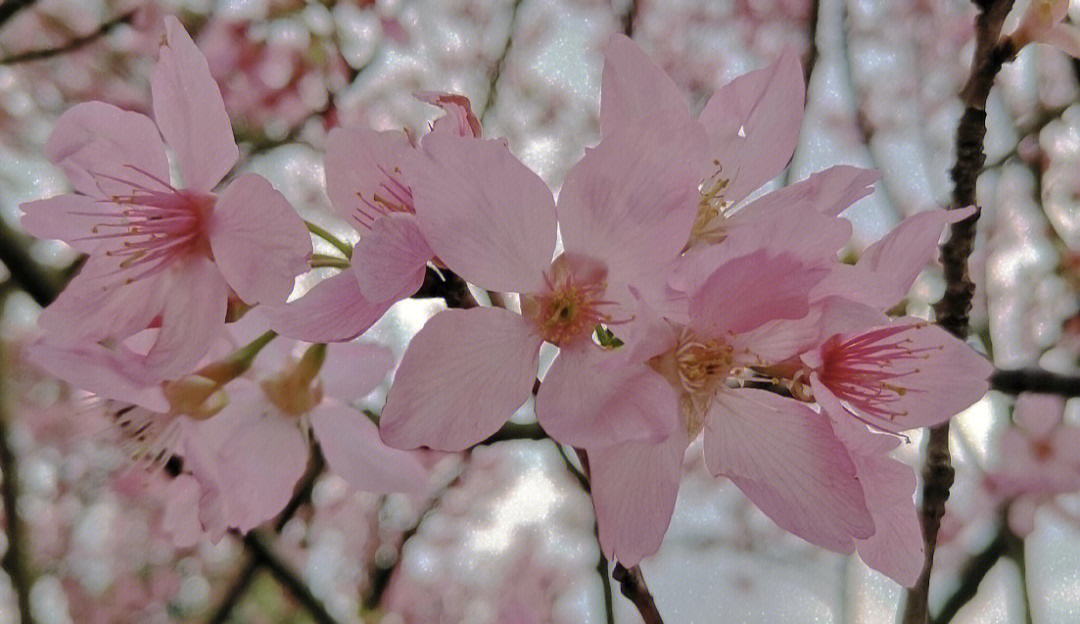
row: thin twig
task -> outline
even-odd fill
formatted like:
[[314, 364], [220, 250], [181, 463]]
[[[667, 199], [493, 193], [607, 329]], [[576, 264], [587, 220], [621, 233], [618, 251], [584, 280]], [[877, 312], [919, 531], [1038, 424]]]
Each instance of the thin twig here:
[[34, 623], [30, 603], [30, 592], [33, 580], [28, 565], [26, 547], [27, 534], [21, 517], [18, 512], [18, 503], [20, 499], [18, 461], [11, 443], [10, 415], [7, 410], [6, 377], [5, 353], [0, 349], [0, 462], [2, 498], [5, 519], [6, 551], [0, 564], [8, 576], [15, 593], [20, 620], [24, 624]]
[[997, 370], [990, 376], [991, 389], [1010, 394], [1018, 394], [1024, 392], [1047, 394], [1054, 394], [1069, 397], [1080, 397], [1080, 377], [1065, 375], [1039, 369], [1020, 369], [1016, 370]]
[[497, 87], [506, 61], [512, 46], [512, 41], [518, 20], [519, 10], [523, 0], [514, 0], [511, 6], [510, 21], [507, 34], [502, 51], [496, 60], [489, 75], [489, 83], [484, 103], [477, 116], [482, 124], [492, 108], [497, 94]]
[[623, 33], [629, 38], [633, 38], [637, 20], [639, 19], [640, 4], [638, 0], [630, 0], [629, 4], [621, 19]]
[[598, 552], [597, 571], [600, 577], [605, 613], [605, 624], [614, 624], [613, 592], [611, 586], [611, 578], [609, 575], [609, 562], [605, 555], [599, 541], [599, 530], [598, 523], [594, 523], [594, 534], [596, 538], [598, 547]]
[[34, 239], [17, 232], [0, 219], [0, 259], [7, 268], [13, 281], [42, 307], [46, 306], [58, 296], [66, 280], [60, 271], [48, 268], [35, 261], [28, 250]]
[[414, 523], [402, 533], [397, 556], [391, 565], [384, 567], [377, 567], [372, 576], [371, 589], [363, 599], [364, 610], [373, 610], [378, 608], [393, 577], [404, 558], [404, 549], [407, 542], [418, 533], [424, 521], [432, 515], [441, 503], [445, 495], [460, 483], [465, 474], [470, 455], [466, 454], [463, 458], [461, 466], [454, 477], [433, 494], [427, 505], [418, 515]]
[[983, 550], [971, 557], [964, 566], [959, 576], [961, 582], [946, 600], [942, 608], [933, 620], [934, 624], [948, 624], [964, 605], [968, 603], [976, 594], [979, 586], [985, 577], [1001, 557], [1005, 554], [1007, 545], [1007, 528], [1003, 525], [991, 541]]
[[130, 24], [136, 11], [130, 11], [100, 25], [96, 30], [83, 36], [77, 37], [58, 47], [34, 50], [18, 53], [0, 59], [0, 65], [12, 65], [51, 58], [75, 51], [90, 44], [107, 35], [117, 27], [123, 24]]
[[261, 566], [260, 562], [254, 557], [249, 557], [230, 587], [224, 592], [224, 598], [214, 611], [207, 624], [222, 624], [227, 621], [235, 607], [246, 592]]
[[620, 592], [634, 603], [646, 624], [663, 624], [663, 620], [658, 611], [653, 598], [648, 588], [639, 566], [636, 565], [629, 569], [617, 562], [611, 576], [620, 584]]
[[[985, 161], [983, 147], [986, 130], [986, 103], [994, 81], [1003, 64], [1014, 56], [1015, 51], [1009, 40], [999, 41], [1004, 21], [1013, 4], [1013, 0], [982, 0], [976, 23], [976, 47], [970, 75], [960, 95], [965, 108], [957, 129], [955, 166], [950, 170], [954, 186], [951, 210], [976, 205], [975, 183]], [[923, 624], [928, 620], [927, 601], [930, 579], [940, 523], [955, 475], [949, 451], [949, 422], [930, 428], [924, 468], [920, 516], [925, 548], [924, 566], [916, 585], [905, 593], [903, 624]], [[962, 340], [967, 337], [974, 287], [968, 269], [968, 261], [973, 247], [978, 211], [974, 215], [951, 226], [949, 237], [942, 247], [941, 256], [946, 284], [945, 294], [935, 306], [936, 318], [939, 325]]]

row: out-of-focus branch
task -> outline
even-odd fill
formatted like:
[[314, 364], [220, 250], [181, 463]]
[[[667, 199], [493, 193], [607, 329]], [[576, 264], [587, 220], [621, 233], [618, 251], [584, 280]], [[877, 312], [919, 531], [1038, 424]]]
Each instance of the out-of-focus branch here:
[[947, 599], [941, 610], [933, 620], [933, 624], [947, 624], [977, 593], [978, 588], [982, 581], [1006, 551], [1008, 540], [1008, 528], [1003, 524], [997, 533], [991, 541], [983, 550], [973, 556], [965, 563], [959, 576], [960, 582], [956, 589]]
[[663, 620], [656, 607], [655, 602], [648, 588], [639, 566], [628, 568], [617, 562], [611, 576], [620, 584], [620, 591], [624, 596], [632, 601], [642, 617], [645, 624], [663, 624]]
[[1002, 165], [1018, 155], [1022, 143], [1025, 138], [1033, 135], [1037, 137], [1046, 126], [1055, 121], [1060, 120], [1065, 111], [1069, 109], [1071, 105], [1044, 110], [1028, 123], [1016, 131], [1020, 139], [1013, 148], [993, 161], [983, 166], [983, 171], [991, 170]]
[[621, 19], [623, 32], [627, 37], [632, 38], [634, 33], [641, 6], [640, 0], [630, 0], [629, 4]]
[[0, 4], [0, 27], [17, 13], [23, 9], [27, 8], [34, 4], [37, 0], [6, 0]]
[[[1003, 23], [1013, 4], [1013, 0], [981, 0], [976, 25], [976, 48], [968, 80], [960, 94], [965, 109], [958, 126], [956, 142], [956, 161], [950, 173], [954, 184], [951, 210], [976, 205], [975, 188], [977, 178], [985, 161], [983, 147], [986, 130], [986, 102], [995, 79], [1003, 64], [1014, 56], [1015, 50], [1009, 40], [1000, 41]], [[940, 523], [955, 475], [949, 450], [949, 426], [947, 422], [930, 429], [924, 468], [920, 516], [925, 547], [925, 559], [922, 573], [915, 586], [906, 593], [902, 620], [904, 624], [924, 624], [928, 619], [927, 596]], [[973, 246], [978, 212], [951, 226], [949, 237], [942, 247], [941, 256], [946, 284], [945, 294], [934, 307], [938, 324], [962, 340], [967, 337], [974, 287], [967, 268]]]
[[502, 51], [493, 66], [489, 75], [489, 84], [484, 103], [477, 116], [482, 123], [493, 106], [497, 93], [497, 87], [506, 61], [512, 46], [512, 40], [517, 24], [519, 12], [522, 0], [514, 0], [511, 6], [511, 14], [507, 34]]
[[261, 566], [260, 562], [255, 557], [249, 557], [229, 588], [224, 592], [224, 598], [207, 621], [207, 624], [224, 624], [228, 619], [232, 611], [246, 592]]
[[10, 415], [7, 410], [6, 397], [6, 368], [5, 355], [0, 348], [0, 473], [0, 491], [3, 503], [7, 549], [2, 559], [0, 565], [8, 575], [15, 593], [20, 620], [23, 624], [33, 624], [30, 602], [30, 592], [33, 580], [29, 570], [26, 552], [26, 542], [27, 536], [23, 522], [18, 513], [19, 489], [19, 475], [17, 458], [11, 444]]
[[0, 219], [0, 259], [7, 268], [13, 282], [32, 297], [43, 308], [53, 301], [62, 289], [66, 280], [60, 272], [44, 267], [32, 258], [28, 250], [32, 239], [15, 231]]
[[265, 567], [274, 577], [304, 608], [317, 624], [337, 624], [336, 620], [327, 612], [325, 607], [320, 600], [313, 595], [305, 583], [301, 581], [299, 575], [268, 546], [257, 532], [252, 532], [243, 537], [244, 546], [261, 567]]
[[807, 97], [809, 97], [809, 92], [810, 80], [817, 61], [819, 56], [818, 35], [818, 31], [820, 27], [820, 0], [813, 0], [808, 18], [809, 42], [807, 53], [803, 64], [804, 76], [804, 80], [807, 90]]
[[548, 438], [547, 434], [538, 423], [533, 423], [521, 424], [508, 422], [496, 432], [477, 445], [488, 445], [500, 442], [515, 440], [540, 440]]
[[991, 389], [1010, 394], [1018, 394], [1024, 392], [1029, 392], [1045, 394], [1054, 394], [1069, 397], [1080, 397], [1080, 377], [1060, 374], [1039, 369], [1018, 369], [1016, 370], [997, 370], [990, 376]]
[[373, 610], [378, 608], [393, 577], [403, 560], [404, 548], [407, 542], [416, 535], [424, 521], [437, 509], [446, 494], [460, 483], [465, 473], [470, 456], [466, 454], [463, 458], [461, 466], [456, 475], [432, 495], [426, 507], [418, 514], [415, 522], [402, 534], [396, 559], [389, 566], [376, 568], [372, 580], [371, 588], [363, 600], [364, 609]]
[[14, 54], [0, 59], [0, 65], [10, 65], [46, 59], [72, 52], [92, 43], [108, 34], [117, 27], [123, 24], [130, 24], [136, 11], [130, 11], [100, 25], [96, 30], [83, 36], [77, 37], [58, 47], [34, 50]]

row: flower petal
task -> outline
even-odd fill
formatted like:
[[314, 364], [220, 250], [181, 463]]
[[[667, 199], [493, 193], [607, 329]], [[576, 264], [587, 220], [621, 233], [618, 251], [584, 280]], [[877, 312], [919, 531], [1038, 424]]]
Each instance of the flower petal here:
[[680, 429], [660, 444], [631, 442], [588, 451], [593, 503], [595, 509], [601, 547], [606, 557], [616, 560], [626, 566], [632, 566], [658, 550], [671, 519], [681, 478], [683, 457], [689, 441]]
[[106, 204], [84, 195], [67, 194], [20, 204], [20, 208], [23, 212], [21, 223], [26, 232], [38, 238], [61, 240], [82, 253], [90, 254], [100, 245], [100, 241], [92, 237], [96, 226], [110, 218], [101, 216], [120, 209], [114, 204]]
[[99, 255], [90, 257], [77, 275], [51, 304], [41, 312], [37, 323], [49, 333], [50, 341], [61, 343], [92, 342], [107, 338], [123, 339], [147, 328], [161, 311], [165, 301], [168, 284], [163, 273], [125, 284], [115, 284], [119, 259]]
[[422, 282], [426, 264], [433, 255], [413, 215], [405, 214], [388, 214], [375, 220], [370, 232], [364, 235], [355, 246], [352, 265], [363, 295], [373, 301], [382, 301], [395, 296], [404, 289], [406, 285]]
[[292, 291], [295, 277], [309, 269], [312, 247], [310, 236], [303, 221], [285, 198], [262, 176], [248, 173], [238, 177], [229, 184], [215, 206], [211, 219], [209, 237], [215, 260], [228, 283], [246, 303], [283, 303]]
[[410, 449], [425, 446], [438, 450], [457, 451], [465, 449], [493, 434], [527, 399], [535, 380], [541, 339], [532, 333], [526, 321], [519, 315], [499, 308], [475, 308], [467, 310], [445, 310], [432, 317], [412, 340], [398, 369], [380, 420], [382, 439], [396, 448]]
[[309, 414], [310, 422], [332, 472], [344, 478], [354, 487], [363, 491], [381, 494], [396, 492], [419, 493], [427, 483], [427, 473], [415, 452], [405, 451], [389, 447], [380, 439], [378, 428], [365, 415], [350, 407], [334, 402], [323, 402]]
[[105, 199], [115, 195], [131, 195], [136, 185], [159, 191], [168, 190], [162, 185], [170, 180], [169, 167], [163, 143], [154, 122], [142, 114], [123, 110], [102, 102], [86, 102], [72, 107], [60, 116], [45, 146], [45, 153], [49, 160], [64, 171], [76, 191], [100, 199]]
[[652, 122], [657, 114], [669, 114], [689, 117], [689, 108], [674, 82], [633, 40], [621, 34], [615, 34], [610, 37], [604, 47], [605, 62], [602, 75], [600, 121], [602, 134], [605, 139], [618, 130]]
[[281, 305], [261, 306], [262, 310], [274, 330], [286, 337], [309, 342], [338, 342], [351, 340], [368, 330], [396, 301], [390, 300], [376, 304], [363, 297], [353, 271], [344, 271], [318, 283], [297, 300]]
[[394, 356], [391, 350], [381, 345], [369, 343], [339, 343], [328, 346], [325, 360], [319, 374], [319, 378], [327, 396], [346, 402], [356, 400], [370, 393], [384, 380], [394, 363]]
[[855, 202], [873, 193], [873, 184], [882, 177], [880, 172], [847, 165], [839, 165], [813, 174], [806, 179], [769, 193], [753, 201], [740, 211], [769, 211], [796, 203], [807, 206], [830, 217], [837, 217]]
[[224, 332], [228, 300], [228, 287], [213, 263], [206, 259], [196, 258], [190, 260], [186, 265], [172, 270], [162, 312], [162, 327], [144, 362], [145, 367], [164, 378], [172, 378], [191, 372], [207, 352], [215, 339]]
[[716, 91], [699, 115], [699, 120], [708, 130], [712, 138], [714, 157], [719, 159], [724, 170], [733, 173], [725, 193], [725, 200], [737, 202], [781, 172], [790, 160], [798, 139], [804, 112], [805, 88], [801, 66], [797, 54], [791, 49], [786, 49], [776, 61], [767, 67], [738, 77]]
[[169, 410], [168, 402], [157, 385], [148, 385], [145, 380], [132, 377], [126, 373], [128, 368], [117, 354], [96, 343], [91, 343], [62, 347], [39, 340], [26, 348], [26, 359], [37, 367], [77, 388], [114, 400], [135, 404], [163, 414]]
[[479, 138], [482, 134], [482, 129], [480, 121], [473, 113], [470, 100], [463, 95], [430, 91], [421, 91], [413, 94], [417, 99], [442, 108], [446, 114], [438, 119], [432, 124], [431, 133], [441, 133], [448, 132], [454, 136]]
[[559, 195], [557, 212], [565, 250], [597, 258], [607, 264], [610, 277], [628, 283], [644, 271], [673, 260], [685, 246], [697, 214], [700, 197], [698, 186], [704, 172], [699, 165], [707, 161], [702, 131], [687, 113], [679, 126], [654, 124], [606, 134], [597, 148], [587, 149], [585, 155], [567, 175]]
[[154, 115], [163, 136], [176, 153], [187, 188], [203, 191], [211, 191], [239, 159], [239, 152], [219, 88], [210, 73], [206, 59], [177, 19], [167, 15], [165, 40], [160, 49], [159, 58], [151, 77], [151, 85]]
[[866, 249], [855, 266], [870, 271], [891, 282], [906, 295], [921, 271], [937, 257], [939, 239], [946, 224], [955, 223], [975, 213], [975, 207], [954, 210], [932, 210], [919, 213], [904, 220], [887, 235]]
[[551, 264], [556, 238], [556, 214], [552, 194], [544, 182], [512, 155], [504, 142], [453, 137], [431, 135], [423, 142], [423, 152], [407, 170], [415, 202], [418, 222], [431, 249], [452, 270], [479, 287], [500, 292], [538, 292], [544, 285], [542, 274]]
[[678, 426], [679, 401], [674, 389], [665, 379], [643, 364], [621, 366], [616, 368], [603, 366], [613, 355], [590, 344], [581, 350], [562, 349], [548, 370], [536, 398], [536, 413], [539, 423], [552, 438], [564, 444], [580, 448], [594, 448], [631, 441], [657, 443], [667, 438]]
[[1013, 413], [1013, 420], [1035, 439], [1046, 438], [1062, 421], [1065, 408], [1065, 398], [1053, 395], [1029, 393], [1021, 393], [1016, 400]]
[[720, 392], [706, 421], [704, 447], [706, 464], [714, 475], [728, 477], [763, 511], [782, 528], [812, 543], [839, 552], [852, 552], [855, 540], [870, 537], [874, 532], [874, 525], [851, 457], [832, 429], [828, 418], [803, 404], [762, 390], [740, 389]]
[[736, 334], [743, 333], [776, 319], [800, 319], [809, 313], [809, 292], [825, 275], [826, 269], [809, 267], [790, 255], [784, 254], [772, 257], [763, 250], [728, 262], [717, 269], [690, 298], [690, 314], [691, 326], [702, 335], [719, 336], [728, 332]]
[[325, 162], [325, 172], [327, 192], [334, 210], [360, 232], [367, 232], [376, 216], [364, 202], [374, 202], [375, 196], [388, 197], [392, 192], [401, 193], [393, 182], [401, 174], [397, 172], [405, 160], [405, 155], [413, 149], [407, 135], [401, 131], [376, 131], [369, 129], [354, 129], [336, 128], [328, 135]]

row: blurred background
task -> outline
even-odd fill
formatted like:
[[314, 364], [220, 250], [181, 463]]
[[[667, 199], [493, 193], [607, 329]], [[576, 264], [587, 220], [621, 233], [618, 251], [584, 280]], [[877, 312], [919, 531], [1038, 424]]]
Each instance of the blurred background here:
[[[882, 170], [875, 193], [845, 213], [855, 224], [851, 258], [906, 216], [948, 204], [954, 134], [973, 45], [974, 6], [966, 0], [894, 2], [883, 0], [191, 0], [6, 0], [0, 3], [0, 430], [0, 464], [6, 532], [1, 536], [0, 624], [19, 622], [20, 602], [38, 623], [195, 622], [298, 623], [316, 621], [303, 602], [315, 598], [340, 622], [605, 622], [605, 606], [591, 504], [551, 441], [507, 441], [432, 460], [432, 477], [424, 496], [378, 496], [350, 491], [343, 480], [311, 470], [293, 511], [260, 533], [270, 560], [228, 535], [219, 544], [176, 549], [161, 528], [168, 475], [131, 468], [98, 404], [24, 363], [20, 348], [36, 337], [35, 317], [73, 270], [77, 254], [60, 242], [31, 240], [20, 231], [18, 204], [68, 191], [64, 177], [41, 153], [56, 118], [73, 103], [94, 99], [149, 113], [149, 78], [167, 13], [179, 16], [210, 61], [244, 154], [240, 167], [266, 175], [305, 217], [348, 240], [356, 234], [331, 214], [323, 189], [322, 152], [327, 130], [338, 125], [423, 131], [437, 110], [412, 98], [419, 89], [467, 94], [488, 136], [505, 136], [514, 152], [557, 190], [570, 166], [599, 138], [600, 47], [612, 32], [630, 32], [699, 109], [714, 90], [736, 75], [764, 66], [788, 46], [801, 53], [809, 83], [806, 120], [792, 164], [773, 187], [844, 162]], [[986, 168], [977, 188], [983, 210], [972, 267], [977, 284], [972, 331], [999, 368], [1035, 367], [1073, 375], [1080, 360], [1080, 65], [1051, 47], [1029, 46], [1001, 74], [989, 100]], [[672, 525], [660, 551], [641, 566], [667, 622], [888, 622], [894, 619], [901, 588], [856, 559], [825, 552], [779, 530], [729, 484], [710, 478], [697, 453], [690, 451]], [[1077, 622], [1080, 614], [1080, 498], [1032, 478], [1023, 488], [1003, 488], [999, 475], [1013, 458], [1000, 447], [1012, 425], [1014, 397], [993, 392], [957, 419], [952, 442], [958, 477], [942, 532], [930, 603], [940, 622]], [[368, 335], [401, 354], [410, 337], [442, 302], [402, 301]], [[926, 317], [945, 286], [938, 270], [922, 274], [906, 303], [908, 313]], [[615, 621], [640, 621], [615, 587]], [[920, 437], [916, 432], [898, 455], [917, 468]], [[1079, 404], [1065, 406], [1064, 427], [1080, 424]], [[297, 294], [322, 277], [318, 269], [298, 283]], [[365, 400], [377, 410], [386, 386]], [[1011, 507], [1022, 499], [1030, 523]]]

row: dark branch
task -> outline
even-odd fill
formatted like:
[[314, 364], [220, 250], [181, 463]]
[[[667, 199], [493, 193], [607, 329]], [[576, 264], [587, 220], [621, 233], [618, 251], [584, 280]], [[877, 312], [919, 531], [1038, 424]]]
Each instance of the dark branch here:
[[645, 624], [663, 624], [663, 620], [656, 607], [655, 602], [646, 584], [639, 566], [634, 566], [628, 569], [620, 563], [616, 563], [612, 576], [620, 585], [620, 593], [632, 601], [637, 608]]
[[[951, 210], [976, 205], [975, 189], [976, 181], [985, 161], [983, 142], [986, 131], [986, 102], [995, 79], [1003, 64], [1013, 56], [1015, 51], [1009, 40], [999, 41], [1004, 21], [1013, 4], [1013, 0], [985, 0], [976, 21], [976, 46], [970, 75], [960, 95], [966, 107], [957, 128], [956, 159], [951, 175], [954, 185]], [[949, 449], [949, 423], [930, 428], [924, 468], [920, 516], [925, 548], [924, 566], [918, 582], [906, 594], [902, 620], [904, 624], [923, 624], [928, 620], [927, 599], [939, 528], [955, 475]], [[977, 207], [974, 215], [951, 226], [948, 240], [942, 246], [941, 256], [946, 284], [945, 294], [935, 306], [936, 319], [939, 325], [962, 340], [967, 337], [974, 286], [968, 271], [968, 262], [974, 243], [976, 224], [979, 215]]]
[[465, 309], [472, 308], [478, 305], [475, 299], [468, 289], [465, 281], [459, 276], [447, 269], [437, 271], [428, 267], [422, 284], [418, 291], [412, 295], [412, 298], [441, 298], [446, 301], [447, 307]]
[[207, 621], [207, 624], [224, 624], [229, 618], [232, 611], [246, 592], [261, 566], [259, 561], [254, 557], [250, 557], [244, 565], [231, 586], [224, 592], [224, 598]]
[[33, 241], [30, 237], [18, 233], [0, 219], [0, 259], [11, 275], [12, 281], [33, 298], [40, 306], [45, 307], [57, 297], [66, 281], [61, 272], [44, 267], [32, 258], [29, 248]]
[[136, 11], [130, 11], [104, 23], [91, 33], [74, 39], [58, 47], [35, 50], [15, 54], [0, 59], [0, 65], [10, 65], [46, 59], [72, 52], [92, 43], [108, 34], [121, 24], [130, 24]]
[[33, 624], [30, 602], [30, 592], [33, 580], [28, 565], [26, 547], [27, 534], [22, 519], [18, 513], [19, 493], [19, 482], [18, 459], [11, 444], [10, 415], [7, 410], [6, 400], [6, 369], [5, 354], [0, 350], [0, 462], [2, 498], [4, 512], [7, 548], [0, 565], [8, 575], [15, 594], [20, 621], [26, 624]]
[[0, 27], [18, 12], [34, 4], [37, 0], [8, 0], [0, 4]]
[[303, 607], [317, 624], [337, 624], [336, 620], [327, 612], [322, 602], [313, 595], [307, 585], [301, 581], [297, 573], [286, 563], [277, 556], [256, 532], [252, 532], [243, 537], [243, 541], [245, 548], [261, 567], [265, 567], [274, 577]]
[[960, 583], [946, 601], [938, 614], [933, 620], [934, 624], [948, 624], [965, 604], [974, 598], [983, 579], [1003, 556], [1018, 556], [1022, 558], [1023, 546], [1022, 540], [1010, 531], [1007, 524], [1003, 521], [993, 539], [978, 553], [972, 556], [964, 565], [959, 575]]
[[629, 38], [633, 37], [640, 10], [640, 4], [638, 0], [630, 0], [629, 4], [626, 11], [622, 17], [622, 31]]
[[1080, 377], [1065, 375], [1039, 369], [1020, 369], [1018, 370], [997, 370], [991, 376], [990, 380], [992, 389], [1009, 394], [1018, 394], [1022, 392], [1029, 392], [1045, 394], [1054, 394], [1069, 397], [1080, 397]]
[[512, 45], [512, 40], [516, 28], [520, 7], [523, 0], [514, 0], [511, 9], [510, 21], [507, 34], [502, 51], [496, 60], [489, 75], [489, 84], [484, 103], [477, 116], [482, 123], [490, 111], [495, 101], [499, 81]]

